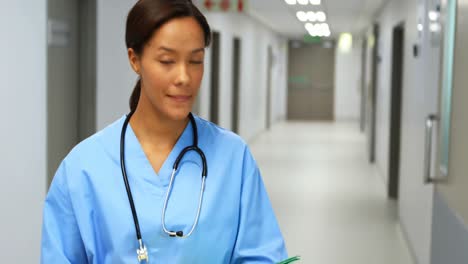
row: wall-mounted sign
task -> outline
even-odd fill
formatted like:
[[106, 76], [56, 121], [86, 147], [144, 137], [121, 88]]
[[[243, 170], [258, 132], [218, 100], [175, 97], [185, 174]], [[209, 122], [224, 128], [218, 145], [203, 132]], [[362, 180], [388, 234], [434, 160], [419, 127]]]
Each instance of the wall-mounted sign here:
[[203, 0], [203, 7], [206, 11], [221, 12], [244, 12], [246, 8], [247, 0]]
[[303, 38], [303, 41], [306, 43], [320, 43], [322, 42], [322, 38], [318, 36], [312, 36], [308, 34], [305, 34]]

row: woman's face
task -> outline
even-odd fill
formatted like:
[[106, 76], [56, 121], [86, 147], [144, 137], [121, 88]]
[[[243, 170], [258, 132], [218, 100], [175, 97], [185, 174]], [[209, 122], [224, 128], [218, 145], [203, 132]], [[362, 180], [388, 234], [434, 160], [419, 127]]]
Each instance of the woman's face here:
[[171, 20], [156, 30], [150, 40], [146, 43], [140, 56], [136, 55], [132, 49], [128, 50], [130, 60], [132, 67], [141, 78], [141, 93], [138, 107], [142, 107], [146, 109], [150, 107], [163, 117], [175, 120], [181, 120], [186, 118], [191, 109], [200, 87], [204, 69], [204, 52], [205, 42], [204, 33], [198, 22], [193, 17], [185, 17]]

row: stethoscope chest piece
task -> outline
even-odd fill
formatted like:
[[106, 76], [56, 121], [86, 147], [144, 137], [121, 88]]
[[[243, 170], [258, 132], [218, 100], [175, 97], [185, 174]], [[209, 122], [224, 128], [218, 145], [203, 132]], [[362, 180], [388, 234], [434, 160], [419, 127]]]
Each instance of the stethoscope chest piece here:
[[141, 263], [142, 261], [146, 261], [144, 262], [149, 263], [149, 261], [148, 252], [146, 246], [141, 242], [143, 241], [139, 240], [140, 246], [139, 250], [138, 248], [137, 251], [137, 255], [139, 263]]

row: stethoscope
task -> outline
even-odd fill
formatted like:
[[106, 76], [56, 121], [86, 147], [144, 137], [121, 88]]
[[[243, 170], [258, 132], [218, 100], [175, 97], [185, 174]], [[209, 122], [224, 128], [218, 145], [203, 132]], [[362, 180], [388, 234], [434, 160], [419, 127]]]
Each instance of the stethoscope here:
[[[166, 194], [164, 204], [162, 211], [162, 219], [161, 219], [163, 231], [171, 237], [187, 238], [192, 234], [198, 222], [200, 214], [207, 173], [207, 164], [205, 156], [202, 150], [198, 146], [198, 139], [197, 126], [193, 115], [189, 112], [189, 118], [192, 125], [193, 133], [193, 145], [184, 148], [175, 160], [172, 173]], [[170, 231], [166, 228], [165, 221], [165, 215], [169, 198], [172, 188], [174, 178], [180, 162], [184, 156], [188, 151], [194, 151], [198, 153], [202, 161], [202, 181], [197, 213], [193, 224], [188, 234], [184, 235], [183, 231]], [[137, 238], [139, 245], [139, 249], [137, 249], [138, 262], [144, 261], [149, 262], [149, 259], [147, 249], [143, 242], [138, 219], [133, 199], [126, 172], [125, 161], [125, 133], [130, 119], [134, 112], [130, 112], [127, 116], [122, 127], [120, 143], [120, 158], [122, 174], [125, 185], [128, 198], [132, 212]]]

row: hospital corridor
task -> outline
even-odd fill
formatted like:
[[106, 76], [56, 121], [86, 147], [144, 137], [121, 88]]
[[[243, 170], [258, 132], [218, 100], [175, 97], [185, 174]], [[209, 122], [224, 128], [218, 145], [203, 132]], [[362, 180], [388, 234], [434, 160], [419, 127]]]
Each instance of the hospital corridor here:
[[[348, 122], [330, 123], [285, 122], [275, 125], [272, 130], [259, 136], [252, 144], [253, 152], [258, 161], [281, 226], [282, 226], [288, 249], [291, 253], [300, 255], [305, 263], [380, 263], [384, 264], [397, 263], [408, 264], [413, 263], [397, 221], [397, 210], [395, 202], [387, 200], [383, 181], [379, 177], [375, 167], [367, 163], [365, 152], [365, 139], [359, 132], [357, 124]], [[294, 139], [286, 135], [295, 134]]]
[[296, 263], [313, 264], [468, 264], [468, 70], [468, 0], [14, 0], [0, 0], [0, 90], [2, 121], [0, 132], [0, 180], [0, 263], [82, 264], [159, 263], [182, 264]]

